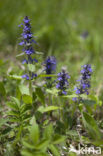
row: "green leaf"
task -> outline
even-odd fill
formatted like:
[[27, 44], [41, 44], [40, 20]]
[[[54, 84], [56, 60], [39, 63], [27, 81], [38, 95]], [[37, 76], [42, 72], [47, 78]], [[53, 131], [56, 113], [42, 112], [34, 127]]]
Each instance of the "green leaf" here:
[[71, 95], [64, 95], [61, 97], [68, 98], [78, 97], [78, 95], [74, 94], [73, 94]]
[[15, 75], [9, 75], [8, 77], [12, 79], [21, 80], [23, 78], [21, 76]]
[[32, 106], [28, 104], [24, 105], [26, 104], [22, 104], [20, 108], [20, 112], [22, 115], [31, 110], [32, 108]]
[[49, 148], [54, 156], [60, 156], [60, 154], [56, 146], [52, 145], [49, 145]]
[[6, 94], [6, 92], [3, 82], [0, 82], [0, 94], [3, 96], [7, 95]]
[[[73, 94], [71, 95], [64, 95], [61, 97], [69, 98], [78, 97], [78, 96], [77, 94]], [[81, 94], [83, 95], [79, 95], [80, 97], [85, 98], [87, 98], [87, 95]]]
[[15, 56], [18, 57], [25, 55], [24, 51], [23, 53], [21, 53]]
[[40, 101], [44, 104], [45, 104], [45, 99], [43, 91], [42, 92], [41, 88], [37, 87], [39, 88], [36, 88], [36, 94]]
[[9, 119], [5, 118], [7, 119], [0, 118], [0, 127], [6, 123]]
[[46, 107], [44, 112], [52, 111], [57, 110], [62, 108], [55, 106], [48, 106]]
[[35, 51], [35, 53], [39, 55], [43, 55], [45, 53], [43, 52]]
[[23, 141], [23, 144], [26, 148], [33, 149], [35, 148], [35, 146], [30, 144], [30, 143]]
[[51, 139], [52, 138], [53, 130], [53, 126], [54, 125], [50, 124], [49, 125], [45, 127], [44, 134], [43, 135], [45, 139]]
[[82, 120], [85, 128], [91, 137], [95, 140], [95, 139], [98, 140], [96, 139], [101, 139], [101, 134], [96, 122], [93, 118], [93, 117], [88, 114], [85, 112], [83, 112], [82, 116]]
[[11, 102], [7, 102], [6, 105], [10, 107], [11, 109], [18, 110], [18, 105]]
[[35, 145], [38, 143], [39, 139], [39, 127], [35, 120], [35, 119], [31, 122], [33, 122], [33, 124], [30, 129], [30, 137], [34, 144]]
[[92, 112], [94, 109], [94, 107], [95, 109], [97, 104], [95, 100], [84, 99], [86, 100], [82, 100], [84, 101], [82, 102], [85, 106], [89, 113], [92, 114]]
[[57, 110], [62, 108], [55, 106], [51, 106], [43, 107], [45, 106], [40, 106], [38, 109], [39, 112], [43, 113], [56, 110]]
[[101, 140], [97, 140], [93, 141], [95, 140], [91, 141], [91, 144], [94, 144], [95, 146], [99, 146], [103, 148], [103, 137], [101, 137]]
[[35, 148], [38, 150], [46, 151], [46, 150], [49, 145], [49, 140], [45, 139], [43, 140], [38, 144], [37, 144]]
[[65, 141], [66, 137], [58, 134], [56, 134], [53, 138], [53, 144], [60, 144], [60, 143]]
[[28, 64], [28, 67], [29, 71], [34, 72], [35, 70], [35, 65], [31, 64]]
[[17, 97], [20, 101], [21, 99], [21, 93], [19, 87], [20, 86], [17, 86], [16, 91], [16, 99]]
[[22, 95], [27, 94], [25, 95], [30, 95], [29, 90], [29, 88], [28, 87], [24, 85], [20, 85], [19, 88], [18, 88], [21, 94]]
[[83, 100], [83, 103], [88, 106], [92, 106], [96, 104], [96, 101], [95, 100], [91, 100], [85, 99], [87, 100]]
[[14, 117], [19, 118], [19, 112], [15, 111], [11, 110], [13, 111], [9, 111], [7, 114], [11, 116], [16, 116]]
[[21, 152], [22, 155], [25, 156], [48, 156], [48, 154], [41, 152], [39, 152], [37, 151], [38, 152], [34, 151], [36, 152], [32, 151], [33, 152], [23, 149]]
[[78, 137], [78, 135], [77, 131], [73, 130], [69, 130], [69, 132], [68, 130], [66, 134], [72, 137]]
[[[91, 94], [93, 95], [89, 95], [89, 97], [87, 97], [96, 102], [96, 106], [97, 105], [101, 106], [102, 105], [102, 101], [98, 98], [98, 96]], [[95, 108], [96, 110], [96, 107]]]
[[31, 153], [30, 151], [23, 149], [21, 152], [22, 155], [25, 156], [34, 156], [34, 153]]
[[16, 144], [20, 139], [22, 132], [23, 128], [21, 124], [17, 129], [18, 130], [14, 141], [13, 144], [16, 145]]
[[30, 104], [28, 103], [32, 104], [32, 97], [29, 95], [24, 94], [22, 97], [23, 102], [27, 104]]
[[8, 120], [11, 122], [15, 122], [13, 123], [17, 122], [20, 122], [20, 119], [17, 118], [13, 116], [13, 117]]
[[30, 121], [30, 124], [33, 125], [36, 123], [36, 120], [34, 115]]
[[12, 97], [10, 97], [12, 102], [14, 102], [14, 104], [16, 104], [18, 108], [20, 107], [20, 103], [18, 99], [14, 97], [10, 96]]
[[39, 75], [39, 77], [57, 77], [57, 75], [55, 74], [43, 74]]

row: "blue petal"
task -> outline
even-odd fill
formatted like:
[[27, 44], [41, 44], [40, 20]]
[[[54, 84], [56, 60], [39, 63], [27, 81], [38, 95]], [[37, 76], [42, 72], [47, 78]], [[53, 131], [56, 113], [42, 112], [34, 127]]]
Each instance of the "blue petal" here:
[[66, 91], [62, 91], [63, 94], [66, 95], [67, 95], [67, 92]]
[[25, 58], [22, 62], [22, 64], [28, 63], [28, 62]]
[[56, 86], [57, 90], [60, 86], [59, 82]]
[[23, 41], [19, 43], [20, 46], [24, 45], [25, 42]]
[[38, 62], [38, 60], [34, 58], [33, 61]]
[[77, 97], [73, 97], [72, 99], [73, 101], [77, 101]]
[[23, 77], [21, 78], [26, 78], [26, 80], [29, 80], [29, 76], [26, 74], [21, 76]]

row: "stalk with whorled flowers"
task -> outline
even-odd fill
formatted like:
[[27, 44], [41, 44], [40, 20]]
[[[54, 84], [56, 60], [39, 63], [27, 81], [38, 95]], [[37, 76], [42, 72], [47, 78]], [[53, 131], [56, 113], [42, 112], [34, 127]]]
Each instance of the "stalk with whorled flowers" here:
[[29, 88], [31, 93], [32, 87], [31, 80], [36, 77], [37, 77], [37, 74], [34, 73], [34, 63], [39, 62], [31, 55], [35, 54], [35, 51], [33, 47], [33, 43], [36, 43], [34, 39], [33, 34], [31, 31], [31, 27], [30, 20], [28, 17], [29, 16], [25, 16], [23, 20], [23, 23], [20, 25], [18, 26], [20, 27], [24, 30], [23, 31], [21, 35], [21, 42], [18, 44], [23, 47], [23, 50], [21, 50], [25, 53], [25, 57], [22, 63], [24, 64], [25, 62], [28, 66], [28, 70], [26, 74], [22, 75], [22, 78], [26, 78], [24, 79], [29, 80]]

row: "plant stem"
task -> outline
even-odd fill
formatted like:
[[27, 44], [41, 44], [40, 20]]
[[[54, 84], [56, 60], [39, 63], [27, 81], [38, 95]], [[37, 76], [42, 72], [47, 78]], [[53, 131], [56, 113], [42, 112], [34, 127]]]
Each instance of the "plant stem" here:
[[32, 82], [33, 81], [29, 80], [29, 91], [31, 96], [33, 96], [32, 93], [33, 92], [32, 87]]

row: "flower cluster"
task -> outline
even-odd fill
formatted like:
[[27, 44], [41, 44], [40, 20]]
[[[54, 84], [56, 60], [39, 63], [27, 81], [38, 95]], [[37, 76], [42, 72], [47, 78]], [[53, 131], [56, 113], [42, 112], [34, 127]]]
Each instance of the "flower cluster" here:
[[59, 95], [64, 95], [62, 94], [66, 95], [68, 93], [66, 91], [68, 84], [69, 86], [68, 79], [71, 77], [67, 74], [69, 73], [66, 73], [65, 69], [61, 69], [63, 70], [59, 73], [58, 74], [57, 82], [58, 82], [56, 86], [57, 89], [59, 89]]
[[[43, 65], [45, 66], [44, 69], [45, 73], [46, 71], [46, 75], [50, 75], [54, 73], [56, 70], [56, 58], [53, 56], [48, 56], [44, 62]], [[51, 89], [52, 85], [51, 77], [46, 77], [46, 84], [49, 89], [50, 87]]]
[[[32, 34], [31, 29], [30, 18], [29, 20], [28, 16], [25, 16], [24, 20], [23, 18], [23, 23], [20, 25], [18, 26], [23, 28], [23, 33], [21, 35], [21, 42], [18, 44], [21, 46], [23, 46], [23, 53], [24, 51], [26, 55], [26, 59], [24, 59], [22, 63], [24, 64], [25, 63], [29, 64], [33, 64], [33, 63], [38, 61], [36, 59], [31, 57], [31, 55], [35, 53], [35, 52], [32, 45], [34, 43], [36, 43], [33, 38], [33, 32]], [[26, 78], [27, 80], [30, 79], [34, 79], [32, 78], [36, 76], [36, 74], [31, 73], [31, 77], [26, 74], [22, 76], [22, 78]]]
[[78, 82], [79, 80], [79, 85], [77, 87], [76, 86], [74, 90], [76, 91], [76, 94], [81, 94], [86, 93], [88, 96], [89, 92], [88, 90], [90, 87], [90, 80], [92, 72], [92, 69], [90, 64], [89, 64], [82, 66], [80, 81], [79, 79]]
[[[44, 61], [43, 65], [45, 65], [44, 71], [45, 70], [47, 75], [49, 75], [54, 74], [52, 73], [56, 71], [56, 58], [53, 56], [48, 56], [46, 60]], [[46, 77], [46, 79], [51, 79], [51, 77]]]
[[[31, 29], [30, 18], [29, 20], [28, 16], [25, 16], [24, 20], [23, 18], [23, 23], [19, 26], [23, 28], [23, 33], [21, 35], [21, 42], [18, 44], [21, 46], [23, 46], [23, 52], [25, 52], [25, 59], [23, 61], [23, 65], [24, 63], [28, 64], [28, 74], [23, 75], [22, 78], [26, 78], [27, 80], [34, 79], [32, 78], [37, 77], [37, 74], [34, 74], [33, 71], [33, 66], [29, 64], [35, 64], [34, 63], [34, 62], [38, 62], [33, 56], [32, 54], [35, 54], [35, 52], [33, 48], [33, 43], [36, 43], [33, 38], [33, 32], [32, 34]], [[91, 65], [87, 64], [87, 65], [82, 66], [81, 75], [78, 85], [74, 89], [77, 95], [85, 93], [88, 95], [89, 93], [90, 84], [90, 80], [92, 72]], [[52, 77], [51, 75], [56, 71], [56, 60], [54, 56], [48, 56], [46, 60], [44, 61], [43, 65], [45, 66], [44, 69], [44, 70], [46, 74], [46, 83], [47, 87], [51, 88], [53, 82], [51, 81]], [[62, 70], [59, 74], [58, 72], [58, 77], [56, 81], [56, 87], [59, 91], [59, 95], [66, 95], [67, 93], [67, 86], [69, 86], [68, 80], [70, 77], [66, 71], [67, 70], [63, 69]], [[76, 97], [74, 97], [74, 100], [76, 100]], [[30, 69], [31, 67], [32, 69], [32, 70]]]

